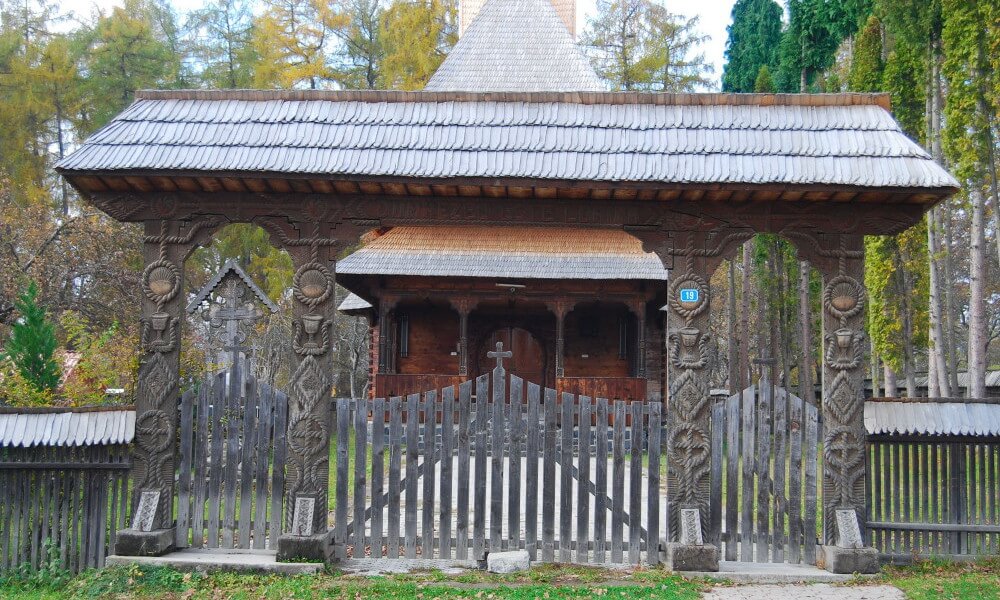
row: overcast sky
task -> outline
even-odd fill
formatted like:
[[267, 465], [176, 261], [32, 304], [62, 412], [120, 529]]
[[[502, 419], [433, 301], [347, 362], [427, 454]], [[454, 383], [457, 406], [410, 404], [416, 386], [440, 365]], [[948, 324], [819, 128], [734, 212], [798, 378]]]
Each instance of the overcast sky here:
[[[699, 18], [699, 30], [711, 38], [701, 47], [707, 59], [716, 69], [713, 77], [716, 82], [715, 89], [718, 89], [718, 81], [721, 76], [726, 38], [726, 28], [729, 23], [731, 10], [735, 0], [660, 0], [665, 2], [668, 10], [673, 13]], [[122, 4], [123, 0], [64, 0], [62, 8], [82, 16], [90, 14], [98, 7], [103, 9]], [[578, 31], [582, 29], [595, 10], [596, 0], [578, 0]], [[202, 7], [202, 0], [173, 0], [173, 4], [181, 13]]]

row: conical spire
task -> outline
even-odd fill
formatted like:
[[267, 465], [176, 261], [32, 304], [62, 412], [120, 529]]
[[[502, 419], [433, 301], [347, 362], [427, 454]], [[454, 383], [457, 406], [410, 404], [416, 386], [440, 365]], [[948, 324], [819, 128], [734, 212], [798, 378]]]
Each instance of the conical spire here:
[[478, 92], [503, 91], [606, 91], [605, 87], [571, 36], [549, 0], [488, 0], [424, 89], [431, 91], [461, 91]]

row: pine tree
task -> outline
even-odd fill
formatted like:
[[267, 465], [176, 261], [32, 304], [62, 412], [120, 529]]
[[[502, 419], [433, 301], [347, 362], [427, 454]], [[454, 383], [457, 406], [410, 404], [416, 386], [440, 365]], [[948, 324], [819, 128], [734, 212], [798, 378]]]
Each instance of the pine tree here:
[[872, 14], [854, 45], [848, 82], [851, 91], [862, 92], [874, 92], [883, 90], [883, 74], [885, 66], [882, 56], [882, 32], [881, 23], [876, 16]]
[[33, 280], [14, 304], [21, 318], [12, 326], [11, 335], [7, 342], [2, 357], [11, 360], [23, 378], [32, 384], [37, 390], [51, 391], [58, 387], [61, 378], [60, 369], [54, 357], [54, 353], [57, 343], [53, 326], [47, 319], [46, 312], [37, 302], [38, 290], [37, 285]]
[[772, 0], [738, 0], [732, 10], [732, 22], [727, 29], [726, 62], [722, 77], [722, 92], [746, 92], [755, 91], [755, 83], [762, 67], [776, 68], [778, 63], [778, 48], [781, 37], [782, 21], [782, 8]]
[[767, 65], [761, 65], [754, 82], [752, 91], [756, 93], [775, 93], [775, 84], [771, 74], [771, 72]]
[[384, 57], [382, 61], [379, 86], [388, 89], [417, 90], [422, 89], [444, 59], [448, 51], [457, 40], [454, 29], [455, 11], [454, 6], [441, 0], [421, 0], [416, 2], [396, 2], [383, 13], [380, 32]]

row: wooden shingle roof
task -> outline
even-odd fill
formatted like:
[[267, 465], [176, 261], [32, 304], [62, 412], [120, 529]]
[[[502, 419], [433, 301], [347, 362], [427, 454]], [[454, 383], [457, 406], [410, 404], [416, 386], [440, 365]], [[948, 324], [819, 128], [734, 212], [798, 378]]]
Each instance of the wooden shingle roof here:
[[135, 411], [130, 409], [101, 409], [95, 410], [79, 409], [37, 408], [17, 409], [5, 408], [0, 411], [0, 447], [71, 446], [83, 446], [129, 444], [133, 440], [135, 424]]
[[429, 91], [602, 91], [607, 89], [585, 57], [549, 0], [487, 0], [425, 87]]
[[655, 254], [644, 252], [638, 239], [621, 230], [563, 228], [529, 229], [514, 227], [427, 227], [395, 227], [337, 263], [337, 273], [345, 275], [397, 275], [541, 279], [667, 280], [667, 272]]
[[414, 181], [542, 181], [658, 185], [821, 186], [829, 190], [898, 188], [923, 191], [923, 203], [932, 203], [956, 191], [959, 183], [904, 134], [887, 109], [887, 97], [874, 95], [798, 95], [599, 93], [527, 93], [166, 91], [137, 93], [137, 101], [56, 166], [70, 180], [186, 176], [256, 177], [285, 176], [357, 180]]
[[899, 400], [881, 399], [866, 402], [864, 421], [868, 435], [920, 435], [943, 436], [979, 436], [1000, 437], [1000, 403], [999, 399], [941, 401], [937, 399], [916, 398]]

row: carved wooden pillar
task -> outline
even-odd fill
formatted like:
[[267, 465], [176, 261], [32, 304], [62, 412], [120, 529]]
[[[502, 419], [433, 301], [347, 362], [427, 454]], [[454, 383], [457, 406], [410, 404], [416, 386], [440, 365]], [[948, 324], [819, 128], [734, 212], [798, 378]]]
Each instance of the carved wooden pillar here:
[[564, 330], [565, 318], [569, 311], [572, 310], [573, 305], [568, 299], [559, 299], [548, 304], [550, 309], [554, 313], [556, 321], [555, 362], [555, 378], [565, 377], [565, 370], [564, 366], [565, 358], [565, 334]]
[[458, 345], [459, 361], [459, 376], [468, 376], [468, 318], [475, 303], [472, 298], [463, 297], [452, 300], [451, 304], [455, 308], [459, 315], [459, 341]]
[[394, 368], [394, 354], [392, 324], [390, 316], [398, 301], [397, 297], [385, 295], [379, 297], [378, 313], [379, 341], [379, 365], [378, 372], [381, 374], [387, 374], [393, 372]]
[[284, 533], [278, 540], [278, 560], [299, 558], [330, 561], [333, 547], [330, 543], [327, 520], [331, 410], [330, 394], [333, 369], [333, 322], [336, 314], [335, 293], [335, 260], [339, 250], [355, 240], [357, 234], [350, 228], [342, 228], [321, 222], [294, 222], [267, 220], [262, 223], [291, 255], [295, 272], [293, 279], [292, 375], [289, 384], [289, 403], [287, 433], [288, 455], [286, 466]]
[[797, 238], [800, 250], [823, 274], [824, 286], [822, 301], [823, 343], [823, 455], [823, 543], [830, 546], [837, 543], [837, 510], [854, 509], [863, 536], [867, 519], [865, 502], [866, 480], [864, 409], [864, 373], [866, 342], [864, 330], [867, 297], [864, 285], [864, 257], [863, 236], [844, 234], [815, 236], [805, 245], [802, 237]]
[[133, 499], [134, 513], [130, 528], [117, 533], [114, 553], [121, 555], [160, 555], [172, 549], [175, 538], [173, 518], [175, 441], [177, 428], [181, 328], [184, 317], [184, 262], [189, 252], [218, 226], [219, 219], [207, 217], [193, 220], [159, 220], [146, 222], [143, 251], [145, 266], [142, 276], [141, 357], [136, 396], [135, 446], [132, 459]]
[[646, 378], [646, 321], [645, 302], [640, 300], [629, 304], [629, 310], [635, 315], [637, 324], [636, 349], [636, 376], [642, 378]]
[[636, 231], [632, 233], [643, 241], [644, 249], [655, 252], [671, 272], [667, 299], [668, 313], [669, 382], [667, 452], [669, 467], [668, 481], [670, 541], [679, 540], [681, 509], [698, 509], [705, 537], [711, 537], [709, 527], [711, 452], [710, 419], [711, 414], [710, 377], [714, 354], [710, 350], [710, 279], [715, 269], [736, 245], [752, 235], [749, 231], [735, 230], [698, 221], [676, 224], [686, 228], [676, 231]]

